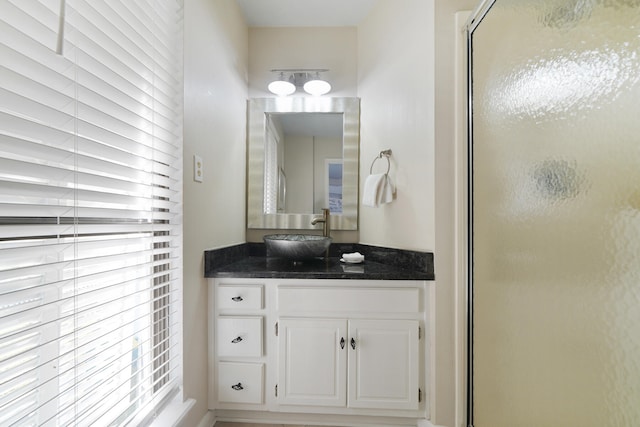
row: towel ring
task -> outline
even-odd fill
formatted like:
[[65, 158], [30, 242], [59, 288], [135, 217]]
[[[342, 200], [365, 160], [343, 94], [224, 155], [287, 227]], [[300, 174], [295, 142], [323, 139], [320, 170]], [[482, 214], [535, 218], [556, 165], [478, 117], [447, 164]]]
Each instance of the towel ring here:
[[392, 152], [389, 148], [388, 150], [384, 150], [380, 152], [378, 156], [374, 158], [373, 162], [371, 163], [370, 170], [370, 175], [372, 174], [372, 170], [374, 165], [377, 160], [382, 158], [383, 156], [386, 158], [388, 165], [387, 169], [386, 174], [388, 174], [390, 170], [390, 162], [389, 158]]

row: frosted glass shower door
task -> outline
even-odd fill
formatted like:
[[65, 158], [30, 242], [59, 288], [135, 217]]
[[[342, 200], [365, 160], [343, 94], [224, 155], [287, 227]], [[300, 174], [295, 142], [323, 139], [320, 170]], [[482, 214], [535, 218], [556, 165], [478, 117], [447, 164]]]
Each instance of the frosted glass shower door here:
[[472, 303], [471, 414], [474, 427], [543, 427], [640, 426], [640, 1], [631, 0], [498, 0], [470, 26], [471, 119], [470, 168], [471, 281]]

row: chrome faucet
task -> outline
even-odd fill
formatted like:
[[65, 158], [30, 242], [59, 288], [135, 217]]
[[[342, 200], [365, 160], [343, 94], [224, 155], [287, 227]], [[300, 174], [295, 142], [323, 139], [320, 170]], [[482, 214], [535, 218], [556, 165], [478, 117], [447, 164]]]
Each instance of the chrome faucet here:
[[322, 208], [323, 214], [322, 218], [314, 218], [311, 222], [312, 225], [316, 225], [318, 223], [323, 223], [323, 236], [326, 237], [330, 237], [330, 209], [326, 208]]

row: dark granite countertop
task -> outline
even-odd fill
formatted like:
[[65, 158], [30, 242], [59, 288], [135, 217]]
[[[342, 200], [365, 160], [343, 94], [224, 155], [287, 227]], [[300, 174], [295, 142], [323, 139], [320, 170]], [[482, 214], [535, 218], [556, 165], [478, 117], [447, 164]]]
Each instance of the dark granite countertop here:
[[[286, 259], [267, 257], [263, 243], [247, 243], [226, 248], [205, 251], [205, 277], [212, 278], [284, 278], [311, 279], [349, 279], [372, 280], [434, 280], [433, 253], [409, 251], [356, 244], [332, 244], [330, 258], [326, 259], [321, 258], [295, 263]], [[358, 264], [348, 264], [340, 261], [340, 254], [357, 251], [365, 255], [365, 262]]]

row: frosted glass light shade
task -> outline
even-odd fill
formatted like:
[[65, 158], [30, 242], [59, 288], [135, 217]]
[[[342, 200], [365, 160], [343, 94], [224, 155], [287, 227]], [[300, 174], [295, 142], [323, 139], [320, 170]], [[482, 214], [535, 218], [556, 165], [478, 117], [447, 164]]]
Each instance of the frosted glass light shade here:
[[279, 96], [286, 96], [291, 94], [295, 92], [296, 88], [294, 84], [290, 82], [282, 80], [278, 80], [271, 82], [268, 86], [268, 90], [273, 93]]
[[310, 80], [304, 84], [303, 89], [308, 93], [312, 95], [317, 95], [315, 96], [323, 95], [327, 93], [331, 90], [331, 85], [327, 82], [323, 80], [317, 79], [313, 79], [315, 80]]

